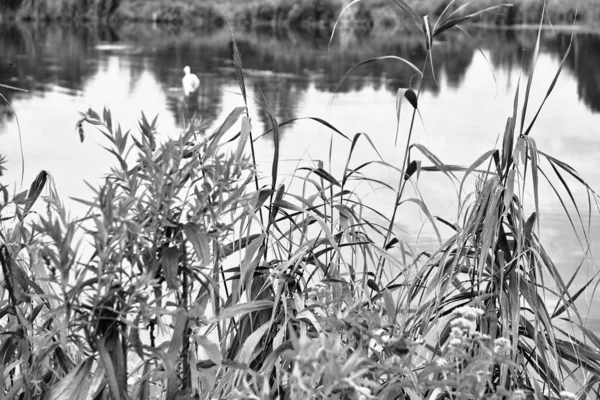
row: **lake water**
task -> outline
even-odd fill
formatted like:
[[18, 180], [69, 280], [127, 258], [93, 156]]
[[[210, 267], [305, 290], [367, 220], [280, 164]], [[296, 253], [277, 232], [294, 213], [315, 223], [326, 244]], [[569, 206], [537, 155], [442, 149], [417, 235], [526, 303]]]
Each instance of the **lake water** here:
[[[7, 157], [9, 170], [3, 180], [16, 190], [27, 187], [42, 168], [51, 174], [62, 197], [84, 197], [91, 193], [83, 181], [95, 182], [114, 162], [100, 146], [103, 138], [88, 127], [86, 140], [82, 145], [74, 127], [82, 110], [107, 106], [124, 127], [134, 129], [142, 111], [149, 116], [159, 115], [160, 130], [165, 137], [179, 135], [190, 112], [198, 111], [212, 128], [235, 107], [243, 104], [230, 58], [229, 32], [187, 32], [177, 29], [135, 24], [123, 28], [15, 25], [0, 24], [0, 82], [28, 90], [27, 94], [0, 89], [13, 108], [0, 106], [0, 153]], [[399, 55], [421, 67], [426, 51], [418, 35], [357, 35], [341, 32], [328, 51], [328, 33], [266, 32], [236, 32], [236, 38], [243, 60], [254, 132], [263, 132], [269, 120], [256, 103], [265, 104], [280, 122], [295, 117], [323, 117], [347, 135], [364, 132], [370, 136], [382, 157], [391, 163], [400, 164], [409, 120], [408, 108], [404, 110], [397, 147], [394, 144], [396, 128], [395, 99], [397, 88], [411, 85], [412, 71], [393, 60], [367, 64], [359, 69], [333, 94], [342, 76], [355, 63], [374, 56]], [[427, 79], [420, 102], [422, 120], [417, 119], [413, 141], [422, 143], [446, 163], [468, 165], [495, 146], [509, 116], [519, 78], [525, 81], [537, 33], [470, 29], [474, 41], [464, 36], [448, 36], [436, 45], [433, 59], [436, 80]], [[593, 188], [599, 189], [600, 111], [600, 36], [577, 34], [567, 64], [531, 135], [535, 138], [540, 149], [572, 165]], [[312, 121], [300, 121], [281, 130], [282, 180], [299, 165], [309, 164], [311, 160], [322, 160], [338, 177], [342, 174], [350, 144], [334, 136], [330, 158], [330, 130]], [[583, 284], [597, 272], [592, 258], [586, 258], [550, 185], [541, 185], [542, 240], [567, 280], [582, 261], [588, 268], [576, 277], [574, 287]], [[547, 32], [544, 36], [532, 90], [531, 111], [536, 109], [552, 80], [569, 42], [569, 34]], [[420, 193], [434, 214], [456, 222], [456, 187], [448, 179], [426, 172], [420, 178]], [[423, 215], [412, 205], [404, 205], [398, 218], [398, 235], [420, 249], [431, 247], [436, 240]], [[361, 184], [365, 202], [381, 210], [392, 210], [393, 193]], [[185, 99], [181, 88], [182, 68], [189, 64], [202, 82], [197, 98]], [[261, 167], [267, 172], [273, 149], [273, 140], [268, 135], [257, 142], [257, 154]], [[352, 166], [379, 157], [364, 140], [353, 158]], [[365, 171], [395, 188], [398, 177], [385, 168]], [[591, 226], [592, 249], [598, 247], [599, 220], [595, 211]], [[579, 188], [573, 190], [587, 215], [585, 191]], [[21, 187], [20, 139], [24, 155], [24, 183]], [[591, 314], [589, 324], [600, 328], [600, 314]], [[75, 214], [83, 210], [73, 202], [67, 202]]]

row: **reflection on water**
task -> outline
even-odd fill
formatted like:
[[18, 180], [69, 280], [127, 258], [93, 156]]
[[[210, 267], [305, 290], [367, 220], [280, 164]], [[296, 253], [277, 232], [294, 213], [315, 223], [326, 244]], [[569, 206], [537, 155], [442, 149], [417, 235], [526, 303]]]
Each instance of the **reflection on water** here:
[[[179, 92], [174, 89], [179, 87], [182, 66], [189, 64], [204, 78], [199, 96], [188, 104], [189, 111], [201, 110], [204, 118], [213, 119], [221, 110], [223, 84], [234, 76], [230, 62], [231, 40], [228, 32], [169, 32], [155, 31], [145, 26], [134, 26], [117, 31], [109, 27], [24, 25], [4, 24], [0, 26], [0, 49], [4, 57], [0, 67], [0, 81], [35, 93], [54, 90], [58, 87], [73, 96], [98, 72], [99, 66], [109, 58], [117, 56], [120, 62], [128, 63], [127, 73], [132, 84], [148, 71], [164, 88], [168, 95], [168, 107], [174, 115], [180, 114]], [[346, 71], [358, 61], [383, 55], [400, 55], [421, 68], [425, 58], [425, 49], [418, 36], [390, 37], [365, 37], [342, 32], [336, 37], [328, 52], [329, 37], [325, 32], [315, 35], [290, 31], [270, 32], [242, 32], [236, 37], [246, 71], [252, 78], [252, 84], [262, 96], [257, 101], [268, 105], [280, 120], [293, 118], [304, 93], [312, 83], [320, 91], [333, 91]], [[450, 86], [460, 87], [478, 46], [489, 52], [489, 60], [493, 70], [527, 68], [530, 59], [526, 53], [532, 49], [536, 36], [535, 32], [493, 31], [474, 32], [474, 41], [463, 35], [448, 36], [435, 46], [433, 67], [435, 77], [445, 75]], [[600, 37], [588, 34], [575, 35], [573, 50], [569, 57], [567, 67], [577, 76], [577, 89], [581, 100], [593, 111], [600, 111]], [[394, 93], [399, 86], [408, 87], [415, 73], [403, 64], [388, 60], [364, 65], [338, 88], [339, 92], [359, 91], [367, 86], [377, 89], [381, 86]], [[569, 35], [565, 33], [553, 34], [545, 31], [542, 51], [560, 58], [568, 47]], [[437, 93], [441, 87], [431, 78], [425, 85], [426, 92]], [[25, 95], [4, 91], [8, 100]], [[12, 118], [7, 108], [3, 106], [4, 120]]]
[[[19, 25], [1, 24], [0, 29], [0, 82], [29, 90], [23, 93], [0, 89], [19, 116], [21, 139], [15, 117], [6, 105], [0, 107], [0, 150], [10, 160], [6, 183], [20, 183], [20, 139], [23, 143], [26, 164], [25, 185], [42, 169], [50, 171], [62, 195], [83, 197], [89, 192], [82, 180], [95, 181], [113, 162], [97, 145], [103, 138], [92, 136], [82, 145], [74, 129], [80, 109], [108, 106], [125, 128], [134, 128], [142, 109], [150, 117], [160, 113], [159, 126], [164, 135], [177, 135], [191, 114], [201, 114], [207, 125], [213, 126], [242, 101], [231, 61], [231, 38], [227, 31], [207, 32], [159, 31], [145, 25], [129, 25], [117, 29], [97, 26]], [[389, 37], [366, 37], [343, 32], [336, 36], [328, 52], [329, 35], [285, 31], [269, 32], [236, 32], [236, 40], [242, 55], [254, 129], [257, 133], [270, 125], [268, 116], [257, 104], [265, 106], [280, 122], [296, 117], [309, 116], [322, 117], [350, 136], [357, 132], [368, 132], [384, 159], [398, 163], [400, 151], [392, 146], [395, 133], [395, 94], [398, 88], [416, 84], [413, 70], [403, 64], [389, 60], [360, 66], [339, 88], [338, 83], [347, 70], [357, 62], [382, 55], [400, 55], [421, 68], [427, 53], [419, 36]], [[464, 35], [445, 36], [434, 48], [433, 63], [435, 79], [426, 79], [420, 105], [423, 120], [417, 126], [413, 137], [448, 163], [466, 165], [493, 146], [511, 112], [517, 82], [527, 69], [536, 36], [535, 32], [472, 30], [473, 41]], [[600, 148], [600, 37], [587, 34], [577, 34], [561, 79], [532, 133], [543, 150], [575, 166], [594, 188], [600, 187], [596, 155]], [[583, 259], [581, 248], [568, 232], [571, 228], [548, 186], [541, 191], [543, 239], [566, 275]], [[304, 121], [282, 129], [281, 153], [283, 174], [310, 157], [328, 162], [330, 136], [328, 130]], [[539, 104], [569, 43], [569, 34], [545, 32], [532, 91], [532, 106]], [[420, 193], [436, 214], [452, 221], [455, 187], [436, 176], [422, 176]], [[431, 244], [433, 236], [419, 214], [409, 207], [399, 220], [405, 237], [419, 237], [419, 245]], [[182, 68], [189, 64], [202, 81], [197, 95], [185, 99], [181, 88]], [[345, 163], [349, 144], [336, 142], [331, 162], [333, 173], [339, 174]], [[364, 187], [366, 200], [387, 208], [393, 201], [393, 194]], [[268, 136], [257, 147], [257, 157], [268, 165], [273, 145]], [[368, 171], [394, 187], [397, 178], [386, 169]], [[352, 158], [357, 163], [378, 156], [367, 147]], [[408, 127], [403, 122], [399, 144]], [[586, 281], [583, 275], [574, 284]]]

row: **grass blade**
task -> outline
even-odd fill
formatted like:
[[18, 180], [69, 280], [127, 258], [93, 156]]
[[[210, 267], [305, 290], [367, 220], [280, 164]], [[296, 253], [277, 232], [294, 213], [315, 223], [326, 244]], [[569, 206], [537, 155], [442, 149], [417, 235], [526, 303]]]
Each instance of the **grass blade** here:
[[422, 33], [423, 20], [415, 11], [412, 7], [411, 7], [403, 0], [393, 0], [403, 11], [407, 13], [416, 25], [421, 31]]
[[389, 56], [384, 56], [376, 57], [361, 61], [354, 65], [346, 72], [337, 85], [334, 91], [335, 94], [339, 89], [341, 85], [350, 74], [355, 70], [363, 65], [378, 61], [385, 60], [392, 60], [399, 61], [405, 64], [415, 71], [418, 75], [422, 76], [422, 72], [413, 64], [409, 61], [401, 57], [396, 56], [392, 55], [387, 55]]
[[542, 15], [540, 21], [538, 29], [538, 33], [535, 46], [534, 52], [532, 57], [532, 61], [529, 72], [522, 112], [521, 119], [521, 125], [520, 132], [522, 136], [525, 125], [525, 121], [527, 110], [530, 94], [531, 86], [538, 57], [541, 39], [541, 35], [543, 24], [544, 14], [546, 7], [546, 0], [544, 0], [543, 5]]
[[331, 46], [337, 26], [345, 12], [352, 6], [355, 4], [360, 2], [362, 0], [354, 0], [348, 4], [342, 9], [337, 18], [333, 26], [328, 45], [328, 51], [330, 50]]
[[524, 134], [525, 136], [529, 135], [529, 134], [541, 111], [546, 101], [552, 92], [564, 66], [570, 53], [572, 46], [574, 35], [574, 27], [571, 34], [569, 45], [567, 49], [564, 54], [562, 59], [559, 65], [559, 67], [543, 100], [538, 109], [534, 117], [530, 123]]

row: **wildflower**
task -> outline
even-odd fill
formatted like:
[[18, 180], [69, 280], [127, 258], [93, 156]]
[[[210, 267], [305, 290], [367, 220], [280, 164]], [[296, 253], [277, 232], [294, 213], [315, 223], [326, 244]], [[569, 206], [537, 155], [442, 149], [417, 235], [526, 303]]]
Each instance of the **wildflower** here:
[[380, 339], [382, 344], [384, 345], [388, 345], [392, 339], [392, 338], [388, 333], [384, 331], [384, 332], [380, 334]]
[[391, 366], [398, 366], [402, 364], [402, 360], [399, 356], [394, 354], [395, 355], [390, 356], [386, 361], [387, 364]]
[[560, 394], [561, 400], [576, 400], [577, 396], [573, 393], [568, 391], [561, 391]]
[[448, 364], [448, 362], [445, 358], [441, 357], [435, 361], [436, 365], [442, 367]]
[[357, 395], [358, 400], [366, 400], [370, 398], [371, 398], [370, 391], [368, 388], [362, 387], [356, 385], [352, 385], [357, 393], [358, 397]]
[[460, 317], [455, 319], [451, 322], [451, 326], [456, 327], [462, 330], [464, 335], [464, 333], [470, 335], [475, 332], [476, 328], [476, 323], [472, 320], [462, 317]]
[[452, 346], [457, 347], [462, 345], [463, 344], [463, 340], [455, 337], [450, 340], [449, 345]]
[[509, 339], [501, 337], [494, 340], [494, 345], [493, 352], [497, 355], [501, 356], [506, 357], [510, 356], [511, 348], [511, 343]]
[[466, 318], [470, 320], [474, 320], [483, 315], [484, 311], [478, 308], [473, 307], [469, 306], [464, 306], [456, 309], [455, 312], [464, 318]]
[[452, 327], [451, 331], [451, 335], [456, 337], [460, 337], [463, 336], [464, 333], [463, 330], [457, 327]]

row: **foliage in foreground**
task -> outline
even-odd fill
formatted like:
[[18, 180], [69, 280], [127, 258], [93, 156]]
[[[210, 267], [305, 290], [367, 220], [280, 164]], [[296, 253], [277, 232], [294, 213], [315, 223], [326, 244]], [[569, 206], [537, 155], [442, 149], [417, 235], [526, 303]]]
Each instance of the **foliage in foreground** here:
[[[578, 398], [597, 398], [600, 379], [600, 339], [586, 328], [574, 303], [590, 283], [575, 292], [561, 277], [538, 237], [538, 184], [548, 178], [541, 162], [548, 164], [580, 213], [564, 178], [568, 175], [587, 187], [590, 201], [598, 199], [571, 167], [540, 150], [530, 134], [540, 111], [526, 124], [530, 85], [536, 63], [532, 63], [521, 107], [516, 93], [514, 113], [508, 118], [501, 148], [488, 151], [468, 167], [446, 166], [423, 146], [411, 142], [410, 131], [395, 190], [364, 173], [372, 163], [354, 166], [351, 155], [357, 144], [371, 142], [365, 134], [349, 138], [324, 121], [315, 119], [352, 144], [343, 176], [333, 176], [318, 162], [299, 167], [295, 174], [298, 192], [279, 183], [279, 129], [293, 121], [272, 122], [274, 153], [270, 177], [257, 176], [252, 131], [246, 106], [235, 109], [215, 132], [207, 134], [195, 119], [180, 138], [161, 141], [155, 122], [142, 117], [139, 134], [124, 132], [108, 113], [85, 112], [78, 127], [82, 141], [85, 137], [84, 123], [95, 125], [105, 137], [117, 162], [90, 200], [78, 200], [90, 208], [84, 219], [72, 220], [50, 184], [45, 208], [34, 206], [47, 186], [48, 176], [42, 171], [29, 190], [10, 197], [7, 186], [1, 186], [0, 262], [2, 266], [0, 360], [4, 389], [0, 396], [7, 399], [150, 399], [230, 398], [251, 399], [470, 399], [575, 398], [566, 387], [576, 387]], [[438, 249], [418, 254], [394, 237], [397, 209], [408, 201], [420, 206], [433, 224], [444, 223], [455, 232]], [[405, 187], [428, 172], [440, 172], [459, 182], [460, 210], [458, 219], [432, 217], [422, 199], [406, 197]], [[468, 19], [447, 9], [435, 24], [419, 16], [401, 0], [394, 0], [422, 31], [428, 50], [439, 34]], [[356, 184], [367, 181], [396, 192], [389, 215], [369, 208], [355, 193]], [[400, 89], [397, 109], [411, 105], [414, 122], [421, 90]], [[525, 187], [532, 187], [535, 212], [527, 216], [523, 204]], [[234, 60], [244, 101], [246, 96], [240, 56], [234, 44]], [[476, 190], [467, 196], [463, 194], [466, 177], [477, 175]], [[422, 76], [429, 72], [430, 56], [421, 69], [394, 55], [393, 59], [412, 66]], [[544, 303], [549, 294], [560, 300], [552, 313]], [[567, 332], [560, 323], [565, 317], [572, 321]], [[389, 249], [401, 248], [399, 258]], [[425, 160], [413, 159], [418, 151]]]

